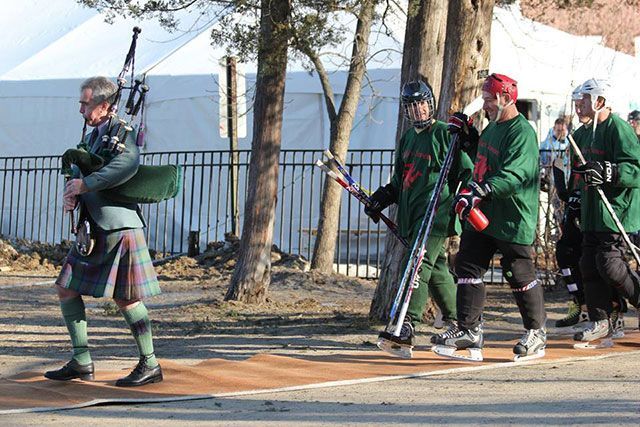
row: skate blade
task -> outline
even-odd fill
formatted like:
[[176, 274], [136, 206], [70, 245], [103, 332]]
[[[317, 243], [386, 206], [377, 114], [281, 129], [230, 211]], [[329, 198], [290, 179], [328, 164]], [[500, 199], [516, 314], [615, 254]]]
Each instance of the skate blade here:
[[459, 350], [455, 347], [446, 346], [440, 345], [435, 345], [431, 347], [432, 352], [439, 356], [452, 359], [476, 362], [481, 362], [483, 359], [482, 350], [477, 348], [466, 349], [468, 354], [461, 353], [457, 353], [458, 351], [462, 351], [464, 350]]
[[412, 359], [412, 346], [407, 346], [399, 344], [381, 337], [380, 336], [377, 342], [377, 347], [381, 350], [390, 354], [394, 356], [406, 359]]
[[579, 323], [577, 324], [572, 326], [560, 327], [555, 327], [555, 333], [561, 335], [572, 335], [578, 332], [582, 332], [589, 327], [589, 324], [585, 324]]
[[533, 360], [541, 358], [545, 356], [545, 350], [543, 349], [532, 355], [521, 356], [523, 355], [514, 355], [513, 361], [516, 362], [524, 362], [526, 361]]
[[592, 344], [592, 342], [583, 342], [574, 344], [574, 349], [596, 349], [609, 348], [613, 347], [614, 344], [611, 338], [605, 338], [600, 340], [601, 341], [596, 344]]
[[611, 338], [614, 339], [618, 339], [623, 338], [625, 337], [625, 333], [624, 331], [620, 331], [612, 334]]

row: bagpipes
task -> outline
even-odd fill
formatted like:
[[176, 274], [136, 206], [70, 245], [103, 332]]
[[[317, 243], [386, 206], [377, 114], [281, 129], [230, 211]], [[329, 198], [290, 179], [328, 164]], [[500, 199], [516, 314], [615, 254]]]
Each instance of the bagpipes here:
[[[132, 123], [138, 112], [144, 109], [144, 101], [149, 88], [142, 79], [134, 79], [135, 65], [135, 53], [138, 35], [142, 32], [139, 27], [134, 27], [131, 43], [122, 69], [117, 78], [117, 88], [110, 106], [110, 115], [106, 133], [102, 137], [100, 150], [92, 153], [86, 137], [87, 122], [83, 125], [81, 141], [75, 149], [69, 149], [62, 155], [61, 172], [68, 179], [84, 177], [101, 169], [125, 150], [125, 143], [135, 129], [124, 120], [116, 117], [123, 90], [130, 90], [125, 106], [125, 114], [129, 116]], [[135, 175], [123, 184], [100, 192], [106, 198], [119, 203], [156, 203], [175, 197], [182, 186], [183, 169], [177, 165], [140, 165]], [[83, 218], [83, 206], [77, 226], [74, 217], [75, 212], [71, 211], [71, 232], [76, 235], [76, 246], [80, 254], [88, 256], [94, 244], [90, 236], [90, 224], [87, 218]], [[136, 145], [143, 146], [144, 127], [141, 121], [136, 138]], [[126, 75], [131, 69], [131, 79], [134, 83], [127, 87]]]

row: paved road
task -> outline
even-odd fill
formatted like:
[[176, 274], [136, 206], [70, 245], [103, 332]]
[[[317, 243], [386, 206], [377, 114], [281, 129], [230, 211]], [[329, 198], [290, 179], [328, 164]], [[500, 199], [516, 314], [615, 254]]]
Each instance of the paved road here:
[[106, 406], [39, 414], [0, 416], [1, 425], [86, 425], [97, 426], [132, 425], [174, 426], [178, 424], [192, 426], [262, 425], [267, 426], [337, 425], [343, 426], [378, 425], [474, 425], [479, 424], [502, 425], [603, 425], [640, 425], [640, 351], [596, 360], [515, 367], [414, 379], [293, 392], [265, 394], [223, 399], [127, 406]]

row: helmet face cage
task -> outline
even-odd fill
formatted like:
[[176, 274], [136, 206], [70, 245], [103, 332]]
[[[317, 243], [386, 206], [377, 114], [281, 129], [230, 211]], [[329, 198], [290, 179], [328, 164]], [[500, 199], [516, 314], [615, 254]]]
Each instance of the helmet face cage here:
[[405, 117], [411, 126], [420, 129], [428, 128], [432, 123], [435, 110], [435, 102], [432, 90], [427, 84], [421, 81], [412, 81], [403, 85], [401, 97]]

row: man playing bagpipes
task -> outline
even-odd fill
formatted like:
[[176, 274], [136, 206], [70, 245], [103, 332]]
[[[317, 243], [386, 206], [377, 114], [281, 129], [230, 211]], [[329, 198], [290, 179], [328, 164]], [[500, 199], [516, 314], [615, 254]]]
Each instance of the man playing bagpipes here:
[[[73, 358], [61, 369], [46, 372], [44, 377], [55, 380], [94, 380], [94, 366], [89, 352], [86, 314], [82, 296], [112, 297], [119, 308], [131, 330], [140, 354], [139, 362], [130, 374], [116, 382], [116, 386], [136, 386], [163, 381], [162, 372], [154, 353], [150, 319], [142, 299], [159, 294], [160, 289], [143, 233], [144, 221], [137, 203], [113, 200], [114, 188], [120, 188], [139, 172], [139, 149], [135, 141], [131, 127], [112, 113], [119, 87], [105, 77], [93, 77], [84, 81], [80, 88], [80, 112], [93, 131], [84, 138], [77, 150], [70, 150], [64, 155], [94, 161], [70, 168], [78, 174], [67, 181], [63, 196], [64, 209], [71, 212], [80, 204], [78, 236], [85, 239], [72, 247], [56, 281], [56, 287], [64, 319], [68, 329], [73, 347]], [[91, 167], [100, 169], [90, 172]]]

